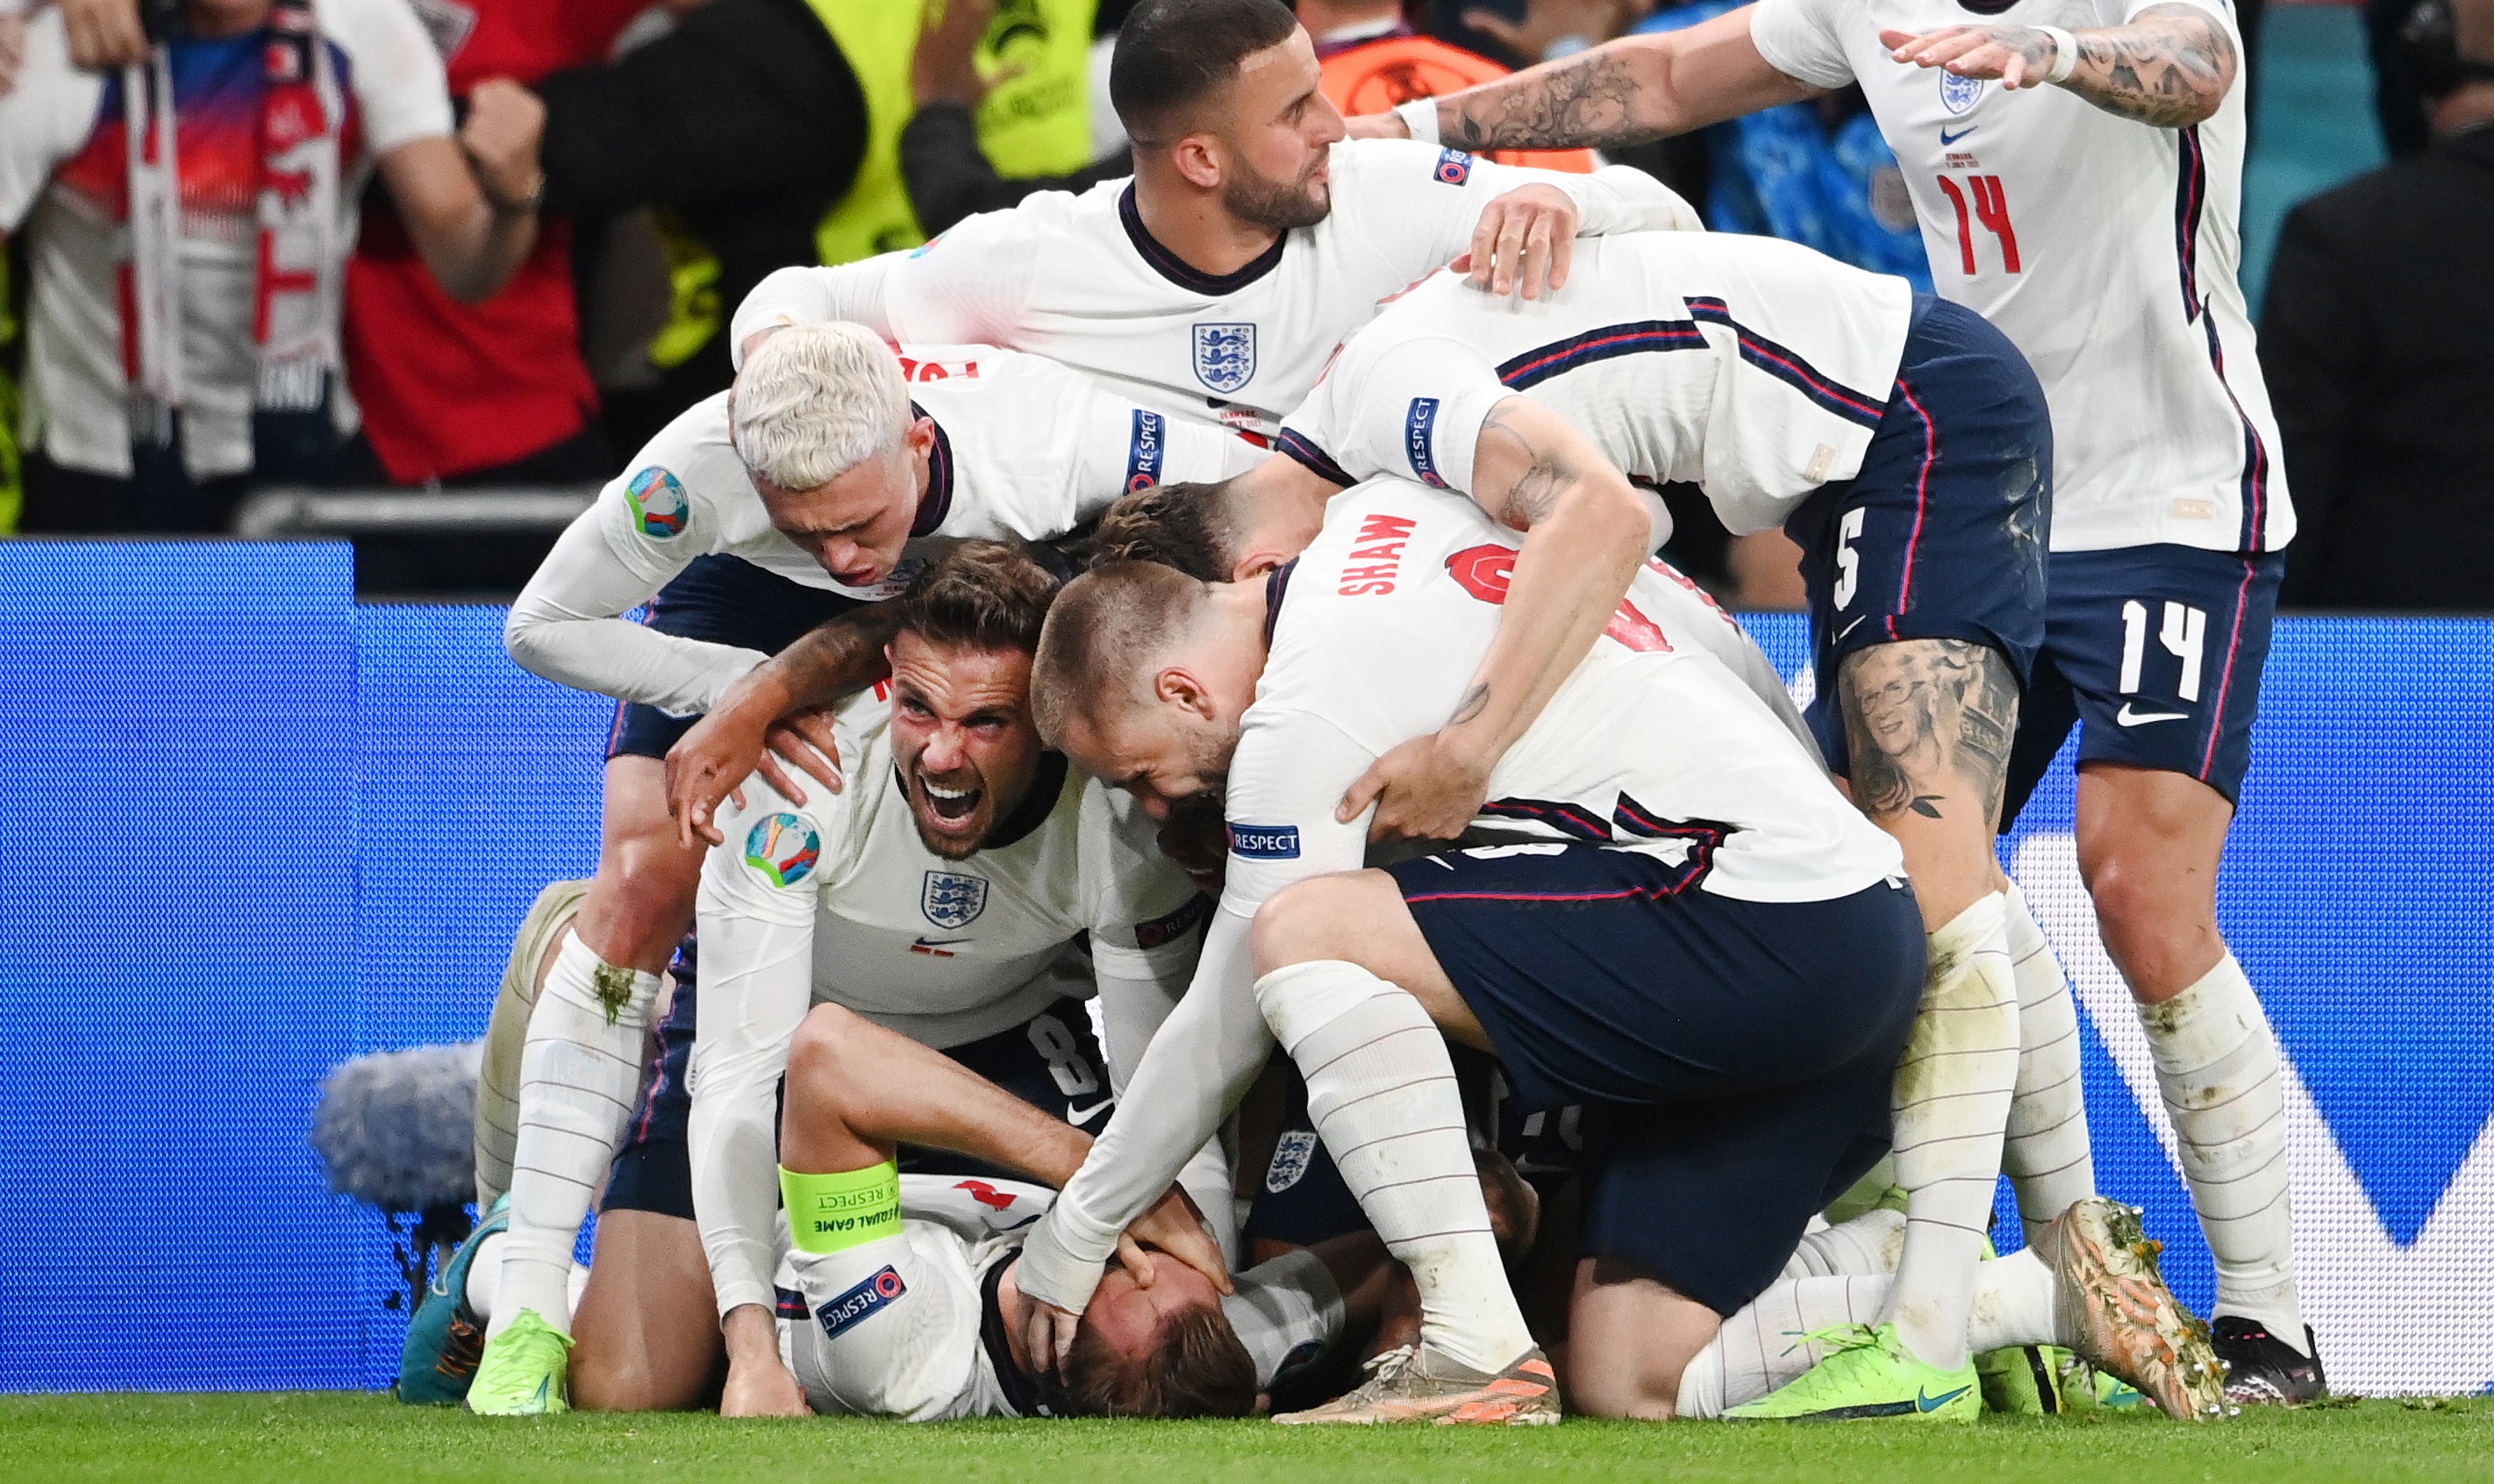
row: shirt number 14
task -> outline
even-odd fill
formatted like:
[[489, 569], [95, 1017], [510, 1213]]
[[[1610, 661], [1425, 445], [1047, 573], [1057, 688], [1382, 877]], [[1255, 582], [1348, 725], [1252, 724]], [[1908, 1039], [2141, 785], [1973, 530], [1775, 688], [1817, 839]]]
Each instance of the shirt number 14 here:
[[2001, 178], [1993, 175], [1965, 176], [1962, 190], [1957, 178], [1941, 174], [1937, 184], [1954, 208], [1963, 275], [1971, 277], [1978, 273], [1975, 229], [1978, 224], [1998, 238], [2004, 271], [2014, 274], [2022, 271], [2021, 258]]

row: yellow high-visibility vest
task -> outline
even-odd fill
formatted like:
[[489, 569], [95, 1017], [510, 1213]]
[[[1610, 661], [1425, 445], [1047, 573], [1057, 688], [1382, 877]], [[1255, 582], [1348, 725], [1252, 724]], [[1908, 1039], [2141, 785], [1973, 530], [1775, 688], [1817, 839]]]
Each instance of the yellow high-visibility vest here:
[[[981, 73], [1017, 72], [990, 90], [976, 112], [982, 150], [1002, 175], [1025, 177], [1069, 173], [1090, 163], [1089, 55], [1098, 0], [1001, 0], [976, 54]], [[818, 261], [832, 265], [918, 245], [926, 240], [900, 175], [899, 136], [915, 110], [909, 73], [925, 13], [913, 0], [806, 0], [851, 66], [865, 98], [869, 137], [850, 192], [823, 218], [815, 233]], [[674, 285], [675, 314], [652, 347], [652, 361], [665, 369], [688, 360], [716, 331], [728, 307], [717, 303], [715, 257], [662, 221]]]

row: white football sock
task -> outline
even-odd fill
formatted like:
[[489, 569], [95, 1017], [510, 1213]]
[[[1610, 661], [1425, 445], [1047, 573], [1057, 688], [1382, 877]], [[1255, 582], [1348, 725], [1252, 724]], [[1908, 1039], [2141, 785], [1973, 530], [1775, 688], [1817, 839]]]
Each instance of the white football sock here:
[[529, 1022], [538, 991], [540, 974], [565, 935], [591, 884], [586, 879], [551, 882], [540, 893], [518, 927], [492, 1011], [478, 1073], [473, 1137], [477, 1208], [486, 1213], [509, 1188], [518, 1130], [518, 1103]]
[[2026, 1242], [2031, 1245], [2051, 1222], [2077, 1201], [2096, 1194], [2082, 1078], [2080, 1035], [2074, 1001], [2064, 973], [2016, 885], [2006, 893], [2006, 932], [2018, 993], [2022, 1056], [2002, 1151], [2002, 1167], [2013, 1183]]
[[[1895, 1279], [1883, 1273], [1785, 1279], [1773, 1285], [1749, 1306], [1726, 1319], [1717, 1335], [1684, 1372], [1674, 1412], [1684, 1418], [1707, 1418], [1764, 1396], [1801, 1376], [1833, 1349], [1806, 1338], [1838, 1326], [1873, 1323], [1891, 1300]], [[1999, 1260], [1981, 1263], [1973, 1294], [1969, 1339], [1977, 1352], [2018, 1346], [2053, 1344], [2054, 1283], [2051, 1270], [2027, 1250]]]
[[1845, 1223], [1805, 1234], [1779, 1276], [1786, 1279], [1839, 1275], [1893, 1274], [1901, 1259], [1906, 1222], [1904, 1213], [1878, 1208]]
[[1887, 1276], [1854, 1277], [1840, 1275], [1779, 1281], [1740, 1311], [1724, 1320], [1717, 1335], [1685, 1368], [1673, 1410], [1678, 1417], [1693, 1419], [1719, 1417], [1724, 1410], [1758, 1399], [1800, 1377], [1836, 1348], [1807, 1338], [1830, 1329], [1876, 1322], [1895, 1282]]
[[1409, 1267], [1420, 1293], [1424, 1344], [1478, 1371], [1499, 1372], [1533, 1347], [1494, 1241], [1447, 1049], [1427, 1013], [1412, 995], [1348, 961], [1321, 960], [1279, 969], [1259, 980], [1255, 990], [1269, 1026], [1302, 1072], [1312, 1119], [1341, 1175], [1391, 1254]]
[[2230, 953], [2203, 978], [2168, 1002], [2140, 1008], [2167, 1113], [2175, 1131], [2177, 1154], [2216, 1265], [2218, 1283], [2214, 1313], [2255, 1319], [2300, 1353], [2306, 1339], [2296, 1280], [2280, 1058], [2265, 1012], [2237, 961]]
[[[531, 1017], [523, 1073], [509, 1210], [508, 1240], [489, 1340], [524, 1309], [534, 1309], [546, 1322], [568, 1333], [567, 1279], [579, 1231], [594, 1190], [612, 1161], [640, 1088], [642, 1039], [659, 984], [658, 975], [609, 966], [576, 936], [566, 939]], [[612, 1012], [598, 994], [603, 981], [616, 1000]]]
[[[496, 1233], [481, 1241], [471, 1260], [463, 1294], [468, 1309], [476, 1317], [490, 1321], [494, 1313], [495, 1299], [508, 1249], [507, 1233]], [[572, 1262], [567, 1280], [568, 1308], [575, 1310], [589, 1275], [589, 1266]]]
[[2005, 935], [2005, 898], [1997, 893], [1983, 897], [1931, 936], [1931, 970], [1920, 1014], [1900, 1063], [1892, 1096], [1897, 1178], [1908, 1194], [1906, 1237], [1888, 1317], [1914, 1355], [1940, 1369], [1956, 1369], [1967, 1359], [1966, 1328], [1977, 1262], [1986, 1239], [2019, 1059], [2018, 997]]

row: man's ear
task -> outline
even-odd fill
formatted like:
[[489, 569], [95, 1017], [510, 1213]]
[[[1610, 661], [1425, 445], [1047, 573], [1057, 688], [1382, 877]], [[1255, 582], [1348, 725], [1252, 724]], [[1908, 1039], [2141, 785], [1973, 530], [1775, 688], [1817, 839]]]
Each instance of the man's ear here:
[[1198, 132], [1186, 136], [1171, 148], [1170, 154], [1172, 165], [1182, 178], [1200, 189], [1216, 190], [1223, 184], [1226, 167], [1225, 156], [1218, 140], [1209, 133]]
[[923, 461], [929, 455], [936, 442], [936, 427], [930, 417], [919, 416], [913, 419], [904, 431], [904, 441], [914, 455]]
[[1200, 679], [1182, 667], [1171, 666], [1161, 670], [1154, 679], [1154, 697], [1162, 703], [1175, 705], [1208, 721], [1217, 716], [1217, 709], [1210, 690]]
[[1239, 582], [1264, 575], [1285, 564], [1293, 559], [1293, 555], [1270, 549], [1261, 549], [1244, 554], [1232, 566], [1230, 581]]

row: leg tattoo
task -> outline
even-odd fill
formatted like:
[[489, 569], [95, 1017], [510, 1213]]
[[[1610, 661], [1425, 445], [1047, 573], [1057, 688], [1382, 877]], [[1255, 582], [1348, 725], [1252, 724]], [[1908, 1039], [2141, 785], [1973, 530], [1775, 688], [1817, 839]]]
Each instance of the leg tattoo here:
[[1856, 803], [1876, 822], [1907, 810], [1934, 819], [1975, 808], [1996, 822], [2002, 801], [2008, 756], [2017, 719], [2018, 688], [2006, 659], [1988, 646], [1961, 640], [1922, 638], [1868, 648], [1844, 658], [1840, 673], [1840, 696], [1851, 758], [1851, 784]]

